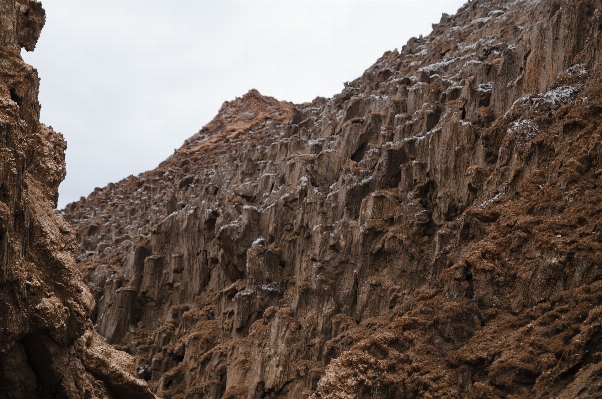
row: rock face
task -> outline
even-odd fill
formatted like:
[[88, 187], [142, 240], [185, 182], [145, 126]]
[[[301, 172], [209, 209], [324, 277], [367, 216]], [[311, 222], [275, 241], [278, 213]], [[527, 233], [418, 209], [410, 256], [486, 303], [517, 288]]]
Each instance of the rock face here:
[[101, 188], [65, 209], [64, 216], [75, 227], [82, 250], [78, 264], [98, 303], [92, 320], [108, 341], [136, 356], [139, 375], [163, 398], [590, 398], [602, 396], [602, 222], [602, 82], [602, 0], [473, 0], [464, 5], [454, 17], [444, 15], [429, 37], [411, 39], [401, 52], [389, 52], [335, 97], [296, 105], [264, 97], [255, 91], [224, 105], [216, 117], [155, 170]]
[[116, 398], [128, 396], [154, 398], [144, 382], [134, 377], [134, 364], [130, 356], [111, 347], [93, 329], [89, 317], [94, 307], [94, 300], [76, 267], [75, 255], [78, 251], [74, 231], [55, 210], [58, 186], [65, 175], [64, 151], [67, 146], [61, 135], [39, 123], [38, 78], [36, 70], [23, 62], [19, 49], [33, 50], [45, 20], [45, 13], [39, 2], [27, 0], [0, 0], [0, 304], [0, 399], [43, 398]]

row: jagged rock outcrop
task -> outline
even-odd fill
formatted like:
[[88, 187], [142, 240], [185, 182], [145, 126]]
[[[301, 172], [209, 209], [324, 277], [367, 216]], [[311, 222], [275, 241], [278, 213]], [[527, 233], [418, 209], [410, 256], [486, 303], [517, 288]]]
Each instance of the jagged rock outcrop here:
[[94, 331], [89, 317], [94, 307], [94, 300], [75, 265], [75, 259], [78, 249], [73, 230], [55, 210], [59, 184], [65, 176], [64, 152], [66, 144], [61, 135], [51, 128], [39, 123], [38, 78], [36, 70], [22, 61], [20, 49], [33, 50], [45, 20], [45, 12], [39, 2], [27, 0], [0, 0], [0, 305], [0, 399], [45, 398], [119, 398], [123, 397], [154, 398], [144, 381], [135, 378], [133, 361], [130, 356], [111, 347]]
[[455, 16], [444, 15], [428, 37], [411, 39], [401, 52], [388, 52], [340, 94], [301, 105], [279, 102], [254, 91], [225, 104], [215, 119], [154, 170], [98, 190], [63, 210], [83, 249], [78, 262], [98, 303], [93, 319], [99, 332], [110, 342], [136, 356], [139, 375], [163, 398], [545, 398], [591, 398], [600, 396], [602, 347], [602, 276], [601, 99], [602, 1], [474, 0], [463, 6]]

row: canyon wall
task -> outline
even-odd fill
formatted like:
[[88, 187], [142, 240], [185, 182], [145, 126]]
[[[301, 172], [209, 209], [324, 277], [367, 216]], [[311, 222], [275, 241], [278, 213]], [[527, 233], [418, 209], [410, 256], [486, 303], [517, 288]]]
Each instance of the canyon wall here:
[[473, 0], [464, 5], [455, 16], [444, 15], [428, 37], [412, 38], [400, 51], [388, 52], [338, 95], [295, 105], [251, 92], [223, 105], [217, 116], [156, 169], [98, 189], [62, 211], [65, 218], [77, 229], [78, 266], [98, 304], [92, 314], [96, 330], [115, 346], [135, 356], [138, 374], [162, 398], [599, 398], [602, 375], [602, 223], [601, 60], [602, 0]]
[[119, 398], [129, 396], [140, 398], [155, 398], [144, 381], [135, 378], [132, 357], [109, 346], [94, 330], [89, 317], [95, 306], [93, 298], [77, 270], [75, 256], [78, 252], [74, 231], [55, 210], [59, 184], [65, 176], [64, 152], [67, 146], [61, 135], [39, 122], [40, 106], [37, 99], [39, 82], [36, 70], [23, 62], [20, 54], [21, 48], [32, 52], [45, 21], [45, 12], [39, 2], [28, 0], [0, 0], [0, 304], [0, 399], [66, 398]]

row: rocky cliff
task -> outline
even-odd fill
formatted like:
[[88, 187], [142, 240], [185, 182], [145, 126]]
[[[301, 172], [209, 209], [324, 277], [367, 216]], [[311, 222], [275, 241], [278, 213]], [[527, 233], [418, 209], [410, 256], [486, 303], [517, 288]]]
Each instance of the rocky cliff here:
[[69, 399], [94, 398], [120, 398], [128, 396], [139, 398], [154, 398], [143, 381], [135, 378], [132, 357], [109, 346], [93, 329], [89, 317], [94, 307], [94, 300], [76, 267], [75, 255], [78, 251], [74, 231], [55, 210], [58, 186], [65, 176], [64, 152], [66, 144], [61, 135], [51, 128], [39, 123], [38, 78], [36, 70], [23, 62], [20, 53], [21, 47], [32, 52], [45, 21], [45, 13], [39, 2], [28, 0], [0, 0], [0, 305], [0, 399], [62, 398]]
[[602, 83], [602, 0], [473, 0], [464, 5], [455, 16], [444, 15], [428, 37], [412, 38], [400, 51], [387, 52], [359, 78], [346, 84], [341, 94], [297, 106], [252, 92], [225, 104], [213, 120], [156, 169], [97, 190], [64, 210], [64, 217], [75, 227], [82, 250], [77, 263], [98, 303], [92, 316], [97, 329], [108, 341], [136, 357], [138, 374], [163, 398], [593, 398], [602, 396], [602, 222]]

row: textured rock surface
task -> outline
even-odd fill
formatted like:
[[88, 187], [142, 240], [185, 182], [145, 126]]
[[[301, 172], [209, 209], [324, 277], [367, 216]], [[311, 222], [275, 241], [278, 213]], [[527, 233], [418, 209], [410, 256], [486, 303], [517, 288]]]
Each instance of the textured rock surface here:
[[163, 398], [498, 398], [525, 397], [600, 398], [602, 346], [602, 226], [601, 57], [602, 1], [472, 0], [454, 16], [444, 15], [429, 37], [411, 39], [401, 52], [388, 52], [338, 96], [295, 106], [252, 92], [224, 105], [215, 119], [154, 170], [98, 190], [66, 208], [64, 215], [75, 228], [82, 253], [77, 260], [98, 303], [93, 318], [98, 330], [110, 342], [136, 356], [138, 371]]
[[132, 357], [109, 346], [93, 329], [89, 317], [94, 307], [93, 297], [81, 279], [74, 260], [78, 250], [73, 229], [63, 220], [55, 209], [58, 186], [65, 175], [64, 151], [67, 146], [61, 135], [39, 123], [38, 78], [36, 70], [23, 62], [20, 53], [21, 48], [33, 50], [46, 18], [40, 3], [27, 0], [0, 0], [0, 305], [0, 399], [40, 398], [115, 398], [126, 397], [154, 398], [143, 381], [135, 378]]

